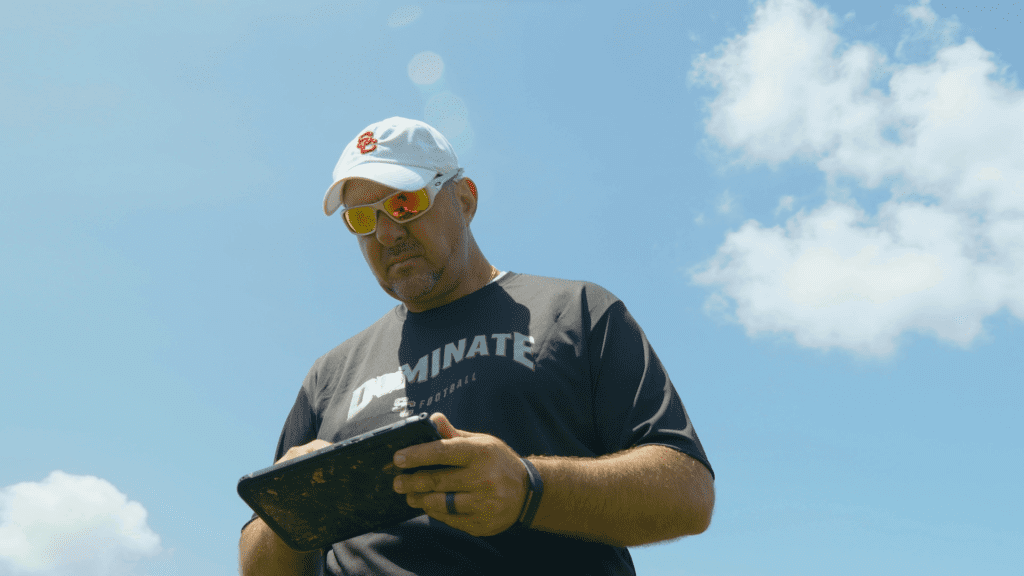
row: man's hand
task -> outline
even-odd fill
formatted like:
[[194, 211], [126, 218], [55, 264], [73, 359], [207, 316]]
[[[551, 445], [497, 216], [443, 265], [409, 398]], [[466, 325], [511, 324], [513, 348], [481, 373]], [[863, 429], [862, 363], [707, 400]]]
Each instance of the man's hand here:
[[[261, 518], [256, 518], [243, 529], [240, 541], [240, 573], [244, 576], [311, 576], [317, 573], [317, 567], [322, 561], [321, 551], [301, 552], [289, 548], [287, 544], [277, 536]], [[282, 463], [332, 444], [324, 440], [316, 439], [306, 444], [290, 448], [283, 457], [275, 463]]]
[[277, 464], [299, 457], [330, 445], [331, 443], [321, 439], [317, 439], [305, 444], [291, 447], [282, 458], [274, 463]]
[[[491, 536], [502, 532], [514, 525], [518, 518], [527, 493], [528, 473], [518, 454], [502, 441], [494, 436], [457, 430], [442, 413], [434, 413], [430, 418], [438, 426], [443, 439], [402, 449], [395, 454], [395, 464], [401, 468], [410, 468], [432, 465], [449, 465], [459, 469], [423, 471], [397, 476], [394, 482], [394, 491], [406, 495], [409, 506], [423, 509], [429, 516], [475, 536]], [[448, 514], [446, 502], [446, 492], [455, 492], [456, 515]]]

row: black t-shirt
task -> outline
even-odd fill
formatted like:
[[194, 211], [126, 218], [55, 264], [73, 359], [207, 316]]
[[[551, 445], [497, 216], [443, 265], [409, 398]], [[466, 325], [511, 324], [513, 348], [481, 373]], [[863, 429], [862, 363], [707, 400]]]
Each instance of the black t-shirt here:
[[[497, 436], [520, 455], [596, 457], [643, 444], [661, 444], [689, 455], [711, 469], [702, 446], [671, 381], [643, 333], [621, 301], [597, 284], [510, 273], [453, 303], [415, 314], [400, 304], [368, 328], [319, 358], [308, 373], [280, 436], [274, 460], [280, 459], [289, 448], [320, 438], [334, 443], [420, 412], [443, 412], [457, 429]], [[378, 533], [371, 533], [335, 544], [324, 556], [326, 574], [446, 575], [513, 574], [636, 574], [627, 549], [530, 530], [513, 529], [492, 537], [475, 537], [423, 515]]]

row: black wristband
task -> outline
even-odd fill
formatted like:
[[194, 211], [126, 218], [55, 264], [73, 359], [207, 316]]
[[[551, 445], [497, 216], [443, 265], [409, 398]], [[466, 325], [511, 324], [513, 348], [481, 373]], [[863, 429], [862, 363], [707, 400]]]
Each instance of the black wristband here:
[[541, 498], [543, 493], [543, 483], [540, 475], [534, 465], [525, 458], [521, 458], [527, 469], [530, 485], [525, 498], [523, 506], [518, 520], [516, 524], [524, 529], [529, 528], [539, 507]]

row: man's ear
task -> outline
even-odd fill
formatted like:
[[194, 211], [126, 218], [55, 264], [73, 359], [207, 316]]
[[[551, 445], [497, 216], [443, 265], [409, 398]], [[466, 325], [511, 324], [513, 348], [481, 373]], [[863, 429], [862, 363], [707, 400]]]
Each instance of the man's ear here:
[[458, 181], [456, 189], [459, 204], [467, 223], [471, 222], [475, 214], [477, 207], [477, 188], [474, 182], [470, 178], [466, 177]]

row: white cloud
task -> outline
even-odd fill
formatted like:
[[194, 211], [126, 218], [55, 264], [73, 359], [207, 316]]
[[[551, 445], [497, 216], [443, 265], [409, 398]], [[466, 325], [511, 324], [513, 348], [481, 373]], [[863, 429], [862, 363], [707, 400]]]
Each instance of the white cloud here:
[[931, 0], [920, 0], [918, 5], [908, 6], [905, 10], [905, 12], [911, 20], [921, 22], [927, 25], [934, 25], [937, 20], [937, 16], [933, 10], [929, 6]]
[[27, 573], [43, 576], [71, 574], [86, 576], [105, 576], [129, 573], [133, 562], [143, 557], [158, 554], [161, 550], [159, 538], [146, 524], [147, 512], [139, 502], [130, 501], [110, 483], [97, 477], [72, 475], [55, 470], [41, 482], [23, 482], [0, 489], [0, 567], [8, 567], [15, 574]]
[[728, 213], [732, 211], [734, 207], [734, 200], [732, 196], [728, 190], [725, 190], [722, 194], [717, 208], [718, 212], [724, 214]]
[[940, 20], [937, 15], [930, 7], [930, 0], [920, 0], [918, 4], [905, 7], [903, 12], [911, 23], [909, 29], [905, 31], [901, 40], [894, 51], [894, 55], [901, 58], [905, 57], [906, 47], [920, 44], [936, 46], [950, 46], [959, 28], [959, 21], [954, 17]]
[[795, 200], [793, 196], [787, 196], [789, 195], [780, 197], [779, 202], [775, 210], [776, 215], [783, 211], [792, 211]]
[[[708, 107], [706, 132], [745, 164], [776, 166], [793, 159], [814, 162], [835, 190], [840, 179], [851, 179], [867, 189], [892, 183], [893, 196], [879, 206], [877, 214], [868, 215], [851, 199], [833, 198], [820, 207], [796, 213], [785, 225], [768, 228], [752, 220], [728, 235], [715, 256], [692, 271], [695, 283], [712, 287], [716, 311], [724, 298], [734, 304], [734, 317], [751, 335], [769, 332], [789, 333], [802, 345], [817, 348], [839, 347], [870, 355], [891, 354], [903, 332], [924, 332], [965, 347], [981, 333], [984, 318], [1004, 308], [1024, 320], [1024, 157], [1021, 153], [1021, 136], [1024, 132], [1024, 92], [1002, 79], [990, 55], [972, 39], [939, 48], [928, 62], [893, 65], [875, 46], [843, 41], [835, 32], [835, 17], [807, 0], [773, 0], [759, 6], [746, 33], [725, 41], [715, 55], [701, 55], [694, 63], [692, 78], [718, 90]], [[913, 23], [936, 24], [926, 1], [906, 11]], [[889, 78], [887, 92], [871, 84], [880, 76]], [[776, 212], [793, 206], [783, 197]]]

